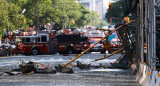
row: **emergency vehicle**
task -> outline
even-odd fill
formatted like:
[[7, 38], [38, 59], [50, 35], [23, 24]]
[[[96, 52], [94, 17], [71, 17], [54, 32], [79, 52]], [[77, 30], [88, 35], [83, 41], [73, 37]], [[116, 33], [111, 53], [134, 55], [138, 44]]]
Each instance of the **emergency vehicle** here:
[[[91, 46], [95, 44], [97, 42], [104, 37], [105, 33], [104, 35], [104, 32], [96, 30], [94, 31], [88, 31], [90, 32], [86, 35], [89, 37], [90, 45]], [[90, 50], [90, 52], [98, 52], [105, 53], [105, 46], [103, 42], [103, 41], [99, 43]]]
[[16, 46], [17, 46], [14, 50], [14, 54], [20, 54], [18, 53], [29, 55], [27, 54], [37, 55], [41, 53], [48, 53], [48, 44], [49, 40], [50, 36], [49, 38], [49, 33], [41, 33], [31, 36], [20, 36], [16, 37], [16, 42], [17, 42]]
[[14, 54], [24, 54], [28, 55], [32, 54], [33, 55], [37, 55], [41, 53], [41, 54], [44, 53], [66, 53], [70, 54], [75, 53], [79, 53], [87, 49], [88, 47], [89, 49], [89, 41], [88, 37], [84, 36], [82, 36], [79, 34], [60, 34], [58, 35], [53, 39], [54, 36], [50, 35], [54, 33], [39, 33], [33, 36], [20, 36], [16, 37], [16, 42], [17, 42], [16, 46], [18, 46], [13, 50]]

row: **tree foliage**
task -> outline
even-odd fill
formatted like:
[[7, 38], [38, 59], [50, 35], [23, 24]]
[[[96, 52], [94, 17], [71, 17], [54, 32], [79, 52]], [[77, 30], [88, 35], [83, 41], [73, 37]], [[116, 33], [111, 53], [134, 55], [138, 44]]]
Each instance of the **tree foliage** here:
[[90, 24], [89, 22], [90, 25], [95, 25], [98, 21], [99, 16], [97, 12], [93, 11], [92, 12], [91, 10], [90, 15], [88, 15]]
[[83, 26], [88, 24], [89, 22], [87, 21], [91, 20], [86, 16], [90, 14], [90, 12], [87, 8], [82, 5], [80, 5], [81, 7], [80, 12], [81, 10], [82, 16], [78, 19], [76, 21], [76, 26], [79, 27], [83, 27]]
[[24, 17], [23, 15], [20, 15], [21, 8], [14, 4], [6, 1], [7, 0], [0, 0], [0, 27], [1, 25], [0, 30], [1, 35], [7, 32], [6, 31], [6, 30], [10, 30], [10, 31], [21, 28], [22, 26], [26, 26], [20, 21], [23, 21]]
[[60, 18], [60, 26], [63, 27], [61, 26], [71, 27], [72, 26], [71, 21], [72, 20], [76, 21], [77, 20], [82, 16], [82, 14], [80, 10], [81, 10], [81, 7], [79, 3], [77, 3], [73, 0], [55, 0], [54, 5], [54, 7], [58, 9], [59, 11], [60, 9], [60, 14], [61, 14], [59, 18]]
[[[61, 29], [67, 27], [65, 28], [76, 27], [82, 27], [85, 25], [93, 25], [98, 24], [98, 15], [96, 12], [92, 11], [90, 11], [85, 7], [79, 3], [76, 3], [75, 0], [0, 0], [0, 26], [1, 24], [0, 31], [2, 32], [6, 32], [6, 30], [14, 30], [24, 28], [26, 28], [30, 26], [36, 26], [36, 25], [40, 26], [48, 23], [53, 24], [53, 23], [59, 26], [60, 28]], [[23, 14], [22, 11], [23, 9], [27, 9], [26, 10]], [[74, 19], [75, 23], [71, 23]], [[85, 21], [87, 22], [84, 22]]]
[[94, 11], [90, 11], [85, 7], [82, 5], [81, 4], [81, 8], [82, 16], [76, 21], [77, 27], [82, 27], [86, 25], [96, 25], [99, 21], [98, 17], [99, 19], [99, 17], [98, 13]]

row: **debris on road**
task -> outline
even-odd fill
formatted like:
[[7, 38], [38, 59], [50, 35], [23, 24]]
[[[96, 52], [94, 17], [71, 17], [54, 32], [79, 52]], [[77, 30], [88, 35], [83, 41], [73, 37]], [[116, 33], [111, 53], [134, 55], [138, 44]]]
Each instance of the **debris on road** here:
[[47, 65], [47, 66], [43, 64], [30, 61], [28, 63], [24, 63], [24, 61], [20, 61], [19, 64], [19, 68], [15, 69], [13, 69], [10, 71], [4, 72], [0, 75], [11, 75], [24, 74], [28, 74], [39, 73], [43, 74], [56, 73], [56, 70], [53, 70], [51, 65]]
[[55, 68], [57, 72], [66, 73], [74, 73], [72, 69], [73, 68], [66, 67], [62, 67], [62, 65], [58, 64], [60, 65], [55, 66]]
[[84, 69], [97, 68], [111, 68], [104, 65], [101, 63], [98, 64], [100, 65], [97, 65], [85, 64], [79, 61], [77, 61], [77, 64], [69, 64], [70, 66], [77, 67], [80, 69]]

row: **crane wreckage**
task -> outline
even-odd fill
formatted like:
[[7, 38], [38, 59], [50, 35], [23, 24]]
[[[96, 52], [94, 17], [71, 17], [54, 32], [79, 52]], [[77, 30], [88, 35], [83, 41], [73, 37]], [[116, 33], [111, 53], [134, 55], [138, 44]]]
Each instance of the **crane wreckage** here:
[[77, 67], [81, 69], [98, 68], [102, 67], [104, 68], [106, 67], [101, 64], [100, 64], [97, 66], [93, 66], [89, 64], [84, 64], [78, 61], [76, 65], [70, 64], [70, 63], [74, 61], [87, 52], [97, 44], [103, 40], [104, 39], [105, 39], [114, 32], [116, 31], [118, 33], [118, 37], [122, 43], [123, 47], [121, 49], [114, 52], [108, 56], [105, 56], [101, 58], [96, 59], [93, 61], [92, 62], [105, 59], [108, 58], [113, 55], [120, 52], [120, 51], [124, 50], [125, 52], [123, 55], [118, 58], [115, 62], [111, 64], [113, 66], [111, 67], [125, 68], [129, 68], [133, 62], [135, 50], [135, 43], [133, 43], [137, 40], [135, 40], [135, 36], [134, 23], [136, 21], [130, 21], [130, 22], [123, 24], [117, 24], [116, 26], [117, 28], [111, 31], [104, 37], [97, 42], [86, 50], [80, 54], [76, 56], [76, 57], [65, 64], [60, 65], [60, 64], [55, 66], [55, 69], [52, 69], [52, 65], [45, 65], [43, 64], [30, 61], [28, 63], [24, 63], [24, 61], [20, 61], [18, 69], [14, 69], [9, 72], [5, 72], [1, 74], [3, 75], [7, 75], [24, 74], [41, 73], [46, 74], [59, 72], [64, 73], [73, 73], [72, 67], [68, 67], [68, 65], [75, 67]]

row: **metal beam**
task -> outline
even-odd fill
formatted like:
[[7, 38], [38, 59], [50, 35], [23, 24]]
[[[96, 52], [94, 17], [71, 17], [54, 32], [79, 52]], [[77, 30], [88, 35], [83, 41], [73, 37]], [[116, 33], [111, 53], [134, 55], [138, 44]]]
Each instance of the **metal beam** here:
[[125, 48], [121, 48], [121, 49], [116, 51], [109, 55], [101, 58], [95, 59], [95, 61], [96, 61], [108, 58], [113, 55], [118, 53]]

